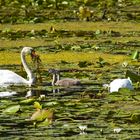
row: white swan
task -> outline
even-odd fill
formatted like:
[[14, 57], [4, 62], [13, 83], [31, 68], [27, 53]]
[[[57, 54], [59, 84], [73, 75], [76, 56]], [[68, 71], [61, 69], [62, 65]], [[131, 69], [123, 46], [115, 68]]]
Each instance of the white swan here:
[[71, 78], [65, 78], [60, 80], [60, 72], [57, 70], [53, 69], [49, 69], [49, 73], [52, 73], [53, 75], [52, 85], [54, 86], [54, 85], [67, 87], [70, 86], [80, 85], [81, 84], [80, 80]]
[[26, 85], [30, 86], [35, 82], [35, 78], [34, 75], [28, 66], [26, 61], [25, 59], [25, 55], [28, 54], [33, 55], [35, 54], [35, 50], [34, 52], [33, 48], [29, 47], [24, 47], [21, 52], [21, 60], [24, 68], [27, 74], [27, 76], [29, 79], [27, 80], [22, 77], [21, 76], [17, 74], [12, 71], [8, 70], [0, 70], [0, 87], [6, 87], [10, 85]]
[[110, 91], [110, 93], [114, 92], [118, 92], [120, 88], [127, 88], [131, 90], [133, 90], [134, 89], [132, 85], [132, 80], [131, 82], [130, 78], [126, 78], [128, 79], [116, 79], [112, 81], [109, 85]]

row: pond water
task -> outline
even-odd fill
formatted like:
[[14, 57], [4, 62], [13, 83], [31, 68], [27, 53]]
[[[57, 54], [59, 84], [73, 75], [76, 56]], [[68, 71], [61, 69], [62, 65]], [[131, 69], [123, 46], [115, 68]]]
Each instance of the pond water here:
[[[115, 93], [109, 94], [107, 90], [102, 86], [107, 79], [108, 75], [103, 75], [98, 79], [92, 79], [80, 86], [65, 88], [61, 87], [61, 88], [43, 85], [39, 85], [32, 88], [24, 87], [10, 87], [6, 89], [1, 89], [0, 92], [0, 138], [3, 139], [40, 139], [89, 139], [96, 139], [103, 140], [107, 139], [114, 140], [122, 139], [129, 140], [136, 140], [140, 139], [140, 102], [139, 104], [140, 97], [139, 90], [130, 91], [125, 89], [120, 91], [119, 93]], [[44, 124], [40, 122], [36, 122], [36, 125], [30, 120], [31, 116], [36, 110], [34, 106], [34, 102], [38, 102], [42, 107], [44, 109], [53, 109], [53, 118], [51, 124]], [[19, 106], [18, 110], [9, 113], [5, 113], [5, 110], [11, 106]], [[115, 75], [121, 75], [121, 71], [117, 71], [111, 72]]]

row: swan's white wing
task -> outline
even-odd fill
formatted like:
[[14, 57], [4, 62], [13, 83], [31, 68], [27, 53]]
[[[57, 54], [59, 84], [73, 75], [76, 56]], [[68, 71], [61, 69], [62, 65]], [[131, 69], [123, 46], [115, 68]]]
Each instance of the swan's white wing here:
[[118, 92], [119, 88], [120, 88], [121, 80], [122, 79], [116, 79], [112, 81], [109, 86], [110, 88], [110, 92]]
[[0, 86], [8, 85], [12, 85], [12, 84], [16, 85], [21, 84], [28, 84], [28, 81], [22, 77], [15, 73], [9, 70], [0, 70]]
[[117, 79], [113, 80], [110, 84], [110, 92], [119, 92], [117, 91], [121, 88], [127, 88], [131, 90], [133, 89], [132, 83], [131, 83], [129, 79]]
[[122, 82], [121, 87], [123, 88], [127, 88], [131, 90], [133, 89], [132, 82], [128, 79], [122, 79], [122, 80], [121, 84]]

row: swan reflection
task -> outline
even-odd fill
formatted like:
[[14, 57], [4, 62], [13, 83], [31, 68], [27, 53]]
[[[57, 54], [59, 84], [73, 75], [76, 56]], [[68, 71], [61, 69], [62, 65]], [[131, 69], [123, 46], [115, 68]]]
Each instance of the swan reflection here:
[[9, 97], [17, 94], [17, 92], [15, 91], [1, 91], [0, 94], [0, 98], [5, 97]]
[[33, 96], [37, 96], [41, 98], [45, 98], [47, 92], [45, 91], [36, 90], [32, 89], [28, 89], [28, 90], [21, 91], [17, 90], [18, 91], [14, 90], [8, 90], [0, 91], [0, 98], [9, 97], [16, 95], [16, 96], [20, 96], [24, 97], [29, 98]]

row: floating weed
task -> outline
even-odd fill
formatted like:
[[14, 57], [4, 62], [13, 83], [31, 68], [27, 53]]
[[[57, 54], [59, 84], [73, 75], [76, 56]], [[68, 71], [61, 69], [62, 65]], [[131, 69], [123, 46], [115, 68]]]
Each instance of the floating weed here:
[[87, 67], [90, 65], [91, 65], [93, 64], [87, 61], [79, 61], [78, 65], [80, 68]]
[[32, 55], [32, 60], [34, 65], [33, 66], [35, 69], [36, 76], [36, 80], [40, 83], [42, 83], [41, 68], [42, 70], [41, 66], [42, 67], [40, 56], [36, 54], [35, 53], [33, 57]]
[[67, 64], [69, 64], [69, 62], [63, 60], [62, 59], [60, 63], [64, 65]]
[[106, 65], [109, 65], [109, 63], [105, 61], [102, 57], [99, 57], [97, 62], [96, 63], [100, 66], [98, 67], [102, 67]]

